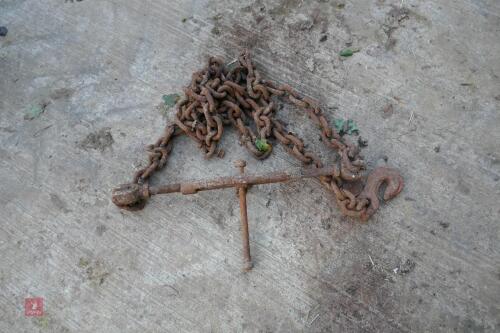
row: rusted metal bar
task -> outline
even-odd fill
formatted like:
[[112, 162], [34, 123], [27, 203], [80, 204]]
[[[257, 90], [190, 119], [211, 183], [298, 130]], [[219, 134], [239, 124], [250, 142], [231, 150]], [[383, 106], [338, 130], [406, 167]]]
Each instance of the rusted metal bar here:
[[202, 191], [227, 188], [290, 181], [305, 178], [310, 178], [333, 175], [337, 175], [339, 170], [335, 167], [322, 167], [324, 168], [307, 169], [303, 169], [288, 171], [273, 172], [266, 175], [243, 175], [241, 174], [236, 176], [222, 177], [210, 180], [191, 181], [157, 186], [150, 186], [146, 184], [139, 184], [133, 183], [121, 185], [113, 190], [112, 197], [113, 202], [118, 206], [122, 208], [126, 208], [137, 204], [154, 195], [173, 193], [179, 192], [183, 194], [193, 194]]
[[[246, 197], [247, 185], [238, 185], [237, 188], [239, 198], [240, 210], [241, 232], [242, 236], [243, 254], [243, 258], [244, 262], [243, 265], [243, 269], [246, 273], [251, 270], [253, 266], [250, 253], [249, 234]], [[239, 168], [240, 172], [240, 176], [244, 174], [244, 169], [246, 165], [246, 162], [242, 160], [235, 161], [235, 166]]]
[[264, 175], [239, 175], [235, 176], [221, 177], [210, 180], [190, 181], [179, 184], [172, 184], [155, 187], [150, 187], [150, 194], [159, 194], [179, 192], [183, 194], [193, 194], [202, 191], [235, 187], [242, 185], [254, 185], [265, 184], [297, 180], [303, 178], [311, 178], [323, 176], [332, 175], [336, 173], [336, 167], [323, 167], [325, 168], [311, 169], [303, 169], [288, 171], [271, 172], [271, 173]]

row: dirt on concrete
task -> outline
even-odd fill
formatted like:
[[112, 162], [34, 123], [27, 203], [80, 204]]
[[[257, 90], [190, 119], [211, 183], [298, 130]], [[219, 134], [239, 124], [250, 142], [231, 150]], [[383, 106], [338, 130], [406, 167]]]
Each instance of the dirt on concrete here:
[[95, 132], [88, 134], [83, 140], [79, 142], [78, 146], [83, 149], [91, 149], [98, 150], [102, 152], [113, 145], [114, 141], [113, 137], [111, 133], [111, 128], [105, 127]]

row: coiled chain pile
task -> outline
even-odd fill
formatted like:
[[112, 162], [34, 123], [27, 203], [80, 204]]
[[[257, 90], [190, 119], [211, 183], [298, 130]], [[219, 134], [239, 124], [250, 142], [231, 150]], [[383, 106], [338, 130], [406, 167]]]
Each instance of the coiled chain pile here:
[[[221, 58], [211, 57], [203, 70], [193, 73], [190, 85], [184, 89], [184, 95], [177, 103], [174, 123], [168, 124], [163, 135], [153, 144], [148, 146], [149, 164], [135, 173], [133, 183], [141, 184], [146, 183], [151, 175], [165, 166], [172, 148], [173, 138], [184, 133], [196, 142], [208, 158], [216, 154], [222, 157], [224, 151], [218, 148], [218, 143], [222, 137], [225, 125], [232, 125], [238, 131], [242, 145], [257, 159], [265, 159], [272, 153], [272, 145], [267, 143], [271, 138], [281, 143], [288, 152], [304, 164], [322, 168], [322, 162], [316, 155], [306, 149], [303, 140], [285, 128], [284, 124], [275, 118], [277, 109], [276, 98], [281, 98], [289, 101], [306, 112], [310, 119], [318, 126], [324, 143], [339, 154], [337, 170], [333, 175], [320, 178], [322, 184], [334, 193], [337, 203], [343, 214], [367, 220], [379, 207], [377, 193], [380, 185], [386, 181], [387, 185], [384, 198], [387, 200], [395, 196], [402, 190], [403, 181], [397, 170], [386, 168], [377, 168], [367, 179], [361, 174], [366, 165], [360, 155], [360, 148], [350, 142], [329, 125], [327, 120], [317, 102], [307, 97], [302, 96], [288, 85], [277, 85], [261, 77], [259, 71], [255, 69], [248, 51], [244, 51], [232, 66], [225, 66]], [[362, 186], [351, 186], [356, 183], [364, 186], [364, 190], [357, 193], [351, 189]], [[260, 141], [265, 143], [264, 149], [258, 145]]]

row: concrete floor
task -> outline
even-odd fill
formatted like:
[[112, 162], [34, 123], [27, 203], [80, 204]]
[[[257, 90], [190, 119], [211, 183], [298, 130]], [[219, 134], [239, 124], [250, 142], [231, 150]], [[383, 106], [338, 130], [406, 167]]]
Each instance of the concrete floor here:
[[[8, 26], [9, 34], [0, 38], [0, 332], [500, 332], [500, 129], [500, 2], [493, 0], [426, 1], [422, 0], [304, 1], [299, 0], [247, 1], [224, 0], [158, 1], [130, 0], [126, 1], [0, 0], [0, 25]], [[341, 217], [330, 195], [314, 180], [252, 188], [248, 196], [254, 271], [241, 274], [238, 203], [232, 189], [189, 196], [173, 195], [154, 198], [142, 212], [120, 212], [110, 201], [110, 189], [126, 181], [145, 160], [144, 146], [157, 138], [173, 112], [162, 113], [161, 95], [180, 91], [210, 54], [232, 58], [246, 46], [252, 50], [257, 65], [267, 78], [288, 83], [322, 103], [329, 117], [352, 117], [370, 144], [363, 152], [371, 167], [385, 163], [400, 169], [406, 181], [406, 189], [365, 224]], [[206, 161], [192, 142], [180, 138], [166, 169], [153, 178], [153, 183], [236, 174], [232, 162], [239, 158], [247, 159], [249, 173], [262, 173], [300, 165], [277, 146], [273, 156], [264, 162], [254, 161], [236, 142], [236, 134], [230, 130], [222, 142], [227, 156]], [[317, 131], [303, 113], [287, 106], [278, 114], [324, 158], [334, 158], [319, 142]], [[44, 297], [44, 317], [25, 317], [24, 300], [28, 297]], [[349, 44], [361, 50], [350, 58], [340, 59], [338, 52]]]

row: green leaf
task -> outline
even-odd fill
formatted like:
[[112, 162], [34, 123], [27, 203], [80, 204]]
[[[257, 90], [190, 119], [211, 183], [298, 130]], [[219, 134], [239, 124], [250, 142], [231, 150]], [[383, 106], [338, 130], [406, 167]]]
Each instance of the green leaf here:
[[340, 56], [345, 57], [349, 57], [353, 55], [354, 53], [359, 52], [359, 49], [355, 49], [347, 48], [345, 49], [344, 49], [340, 52]]
[[340, 118], [336, 118], [335, 120], [334, 118], [334, 126], [337, 132], [341, 135], [342, 135], [344, 131], [345, 122], [346, 121]]
[[35, 106], [32, 106], [26, 113], [24, 117], [25, 120], [31, 120], [36, 118], [40, 116], [45, 110], [45, 108], [39, 105]]
[[223, 18], [223, 15], [221, 13], [214, 15], [212, 18], [212, 20], [217, 21]]
[[79, 260], [78, 265], [80, 268], [84, 268], [88, 266], [90, 263], [88, 259], [81, 257]]
[[173, 93], [174, 94], [163, 95], [162, 98], [166, 106], [169, 108], [173, 107], [177, 102], [179, 100], [180, 96], [179, 94]]
[[255, 141], [255, 145], [258, 150], [262, 152], [267, 152], [271, 147], [269, 143], [268, 144], [266, 139], [258, 139]]
[[345, 120], [340, 118], [336, 118], [335, 120], [334, 118], [334, 126], [336, 130], [339, 135], [349, 134], [350, 135], [355, 134], [359, 134], [359, 129], [356, 124], [352, 119]]
[[352, 119], [349, 119], [347, 122], [347, 134], [351, 135], [352, 134], [354, 133], [359, 134], [359, 129]]

